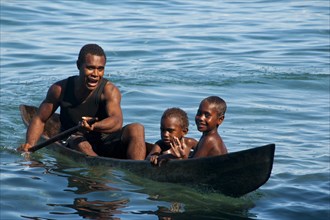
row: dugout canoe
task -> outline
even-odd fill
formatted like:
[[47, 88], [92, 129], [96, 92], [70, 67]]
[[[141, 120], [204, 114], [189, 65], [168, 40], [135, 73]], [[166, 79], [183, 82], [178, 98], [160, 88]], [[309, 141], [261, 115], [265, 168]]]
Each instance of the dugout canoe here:
[[[69, 148], [60, 142], [56, 142], [46, 148], [59, 152], [77, 162], [91, 165], [122, 169], [145, 178], [160, 182], [167, 182], [190, 186], [213, 192], [221, 193], [228, 196], [239, 197], [254, 191], [267, 182], [271, 174], [274, 158], [275, 144], [271, 144], [231, 153], [225, 155], [185, 160], [171, 160], [159, 167], [151, 165], [149, 161], [124, 160], [105, 157], [91, 157]], [[42, 137], [46, 140], [58, 134], [60, 126], [59, 114], [55, 113], [47, 122]], [[24, 124], [28, 126], [33, 116], [37, 111], [37, 107], [25, 105], [20, 105], [20, 111]]]

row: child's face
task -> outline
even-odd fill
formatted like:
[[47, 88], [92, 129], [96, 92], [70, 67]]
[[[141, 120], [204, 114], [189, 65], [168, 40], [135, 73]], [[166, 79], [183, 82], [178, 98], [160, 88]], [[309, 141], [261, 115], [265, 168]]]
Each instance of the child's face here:
[[195, 117], [195, 122], [199, 131], [201, 132], [205, 132], [210, 131], [217, 128], [221, 123], [223, 119], [223, 117], [218, 117], [218, 113], [214, 105], [207, 102], [202, 102], [200, 105]]
[[174, 137], [176, 137], [179, 139], [180, 139], [188, 132], [181, 128], [180, 120], [176, 117], [168, 117], [162, 119], [160, 128], [161, 138], [166, 145], [169, 146]]

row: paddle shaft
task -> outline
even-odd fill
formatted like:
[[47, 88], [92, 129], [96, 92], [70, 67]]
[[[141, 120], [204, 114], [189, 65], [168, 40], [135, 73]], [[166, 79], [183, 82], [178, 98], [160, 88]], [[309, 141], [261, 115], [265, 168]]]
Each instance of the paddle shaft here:
[[[78, 131], [78, 130], [81, 126], [80, 124], [67, 130], [63, 132], [58, 134], [51, 138], [47, 140], [42, 143], [36, 145], [30, 148], [29, 147], [29, 152], [34, 152], [46, 146], [62, 139], [69, 136], [74, 133]], [[94, 123], [97, 121], [97, 118], [93, 118], [93, 119], [88, 120], [88, 124], [92, 125]]]

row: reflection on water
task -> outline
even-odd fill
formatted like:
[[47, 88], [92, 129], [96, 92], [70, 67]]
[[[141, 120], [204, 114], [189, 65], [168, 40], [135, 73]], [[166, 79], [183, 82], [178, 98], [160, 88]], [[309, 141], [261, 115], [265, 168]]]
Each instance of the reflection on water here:
[[[104, 174], [104, 171], [97, 172], [94, 168], [90, 168], [96, 172], [92, 172], [93, 177], [89, 177], [87, 169], [87, 176], [81, 175], [78, 173], [85, 168], [75, 169], [77, 168], [71, 169], [67, 167], [63, 169], [56, 164], [48, 161], [44, 162], [39, 160], [35, 160], [34, 155], [28, 154], [24, 154], [24, 161], [22, 161], [21, 165], [31, 168], [43, 168], [42, 175], [54, 175], [66, 178], [68, 182], [67, 188], [62, 191], [70, 192], [81, 195], [85, 195], [87, 197], [74, 197], [72, 204], [63, 203], [50, 203], [45, 205], [52, 207], [52, 211], [48, 213], [62, 216], [76, 214], [84, 218], [93, 219], [120, 219], [113, 216], [124, 213], [120, 210], [128, 206], [125, 206], [129, 203], [129, 199], [116, 199], [108, 201], [106, 200], [92, 200], [88, 198], [97, 192], [109, 193], [111, 194], [120, 190], [116, 188], [108, 185], [112, 183], [108, 179], [100, 177]], [[59, 207], [64, 207], [76, 210], [76, 212], [64, 211], [57, 211]], [[42, 217], [25, 215], [21, 215], [21, 217], [29, 219], [38, 219]], [[35, 176], [30, 178], [38, 182], [44, 178]]]
[[47, 204], [50, 206], [58, 206], [71, 208], [77, 211], [76, 213], [53, 212], [49, 212], [52, 214], [64, 215], [69, 214], [77, 214], [82, 217], [84, 218], [93, 219], [121, 219], [113, 216], [124, 213], [119, 209], [126, 207], [127, 203], [128, 205], [129, 200], [126, 199], [114, 201], [102, 201], [98, 200], [90, 201], [89, 202], [87, 198], [75, 198], [73, 202], [73, 204]]
[[[50, 207], [48, 214], [53, 215], [65, 216], [78, 215], [84, 218], [91, 219], [119, 219], [128, 214], [134, 214], [144, 216], [157, 216], [158, 219], [166, 220], [179, 219], [185, 219], [216, 218], [221, 217], [226, 218], [247, 219], [254, 216], [248, 210], [254, 207], [254, 201], [262, 195], [254, 194], [240, 198], [233, 198], [215, 193], [207, 193], [198, 191], [198, 190], [172, 183], [162, 183], [156, 182], [128, 173], [121, 173], [121, 179], [113, 180], [113, 173], [107, 171], [102, 167], [83, 167], [69, 166], [64, 157], [57, 158], [57, 161], [49, 161], [44, 158], [36, 159], [30, 156], [29, 160], [25, 159], [21, 164], [32, 169], [39, 169], [43, 176], [33, 176], [31, 184], [34, 185], [34, 181], [40, 182], [44, 180], [44, 175], [51, 176], [46, 179], [57, 177], [66, 179], [67, 183], [67, 187], [59, 187], [54, 193], [66, 192], [64, 202], [49, 202], [44, 205]], [[130, 210], [131, 200], [120, 188], [115, 186], [121, 186], [128, 182], [139, 187], [125, 190], [136, 194], [148, 195], [143, 202], [149, 201], [158, 204], [156, 210], [149, 210], [142, 206], [140, 210]], [[43, 216], [21, 215], [21, 217], [29, 219], [37, 219]], [[72, 198], [72, 203], [68, 203], [69, 198]], [[49, 184], [56, 184], [56, 181]], [[69, 210], [76, 210], [73, 212]]]
[[211, 217], [220, 216], [234, 216], [238, 218], [246, 218], [254, 215], [248, 211], [255, 206], [254, 201], [256, 201], [264, 195], [257, 193], [250, 193], [249, 195], [238, 198], [229, 197], [218, 193], [212, 193], [203, 191], [203, 189], [197, 189], [172, 183], [156, 182], [127, 172], [124, 179], [143, 188], [135, 191], [149, 195], [148, 199], [154, 201], [166, 201], [169, 203], [165, 206], [158, 206], [158, 210], [153, 213], [159, 216], [178, 216], [185, 217], [201, 213], [197, 216]]
[[[85, 177], [69, 176], [68, 179], [68, 185], [69, 189], [65, 189], [64, 191], [70, 191], [75, 193], [76, 194], [85, 194], [97, 191], [107, 191], [112, 190], [110, 191], [115, 191], [119, 190], [119, 189], [112, 187], [111, 187], [106, 184], [102, 182], [98, 182], [93, 180], [94, 179], [89, 179]], [[72, 188], [76, 188], [75, 190]]]

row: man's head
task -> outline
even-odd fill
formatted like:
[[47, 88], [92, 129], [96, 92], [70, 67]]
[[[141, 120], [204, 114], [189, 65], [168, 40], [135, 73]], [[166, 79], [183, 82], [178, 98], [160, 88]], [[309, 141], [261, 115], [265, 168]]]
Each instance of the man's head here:
[[77, 67], [79, 68], [85, 61], [86, 63], [86, 58], [87, 54], [95, 55], [99, 56], [103, 56], [105, 59], [106, 62], [106, 55], [104, 51], [99, 45], [95, 44], [87, 44], [83, 46], [80, 51], [79, 54], [77, 62]]
[[102, 48], [99, 46], [95, 44], [88, 44], [84, 46], [81, 48], [77, 62], [77, 67], [79, 70], [79, 82], [82, 87], [81, 88], [85, 87], [87, 90], [91, 91], [97, 88], [97, 87], [101, 82], [102, 77], [103, 79], [105, 69], [106, 61], [106, 56]]

